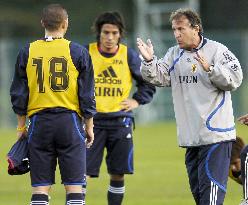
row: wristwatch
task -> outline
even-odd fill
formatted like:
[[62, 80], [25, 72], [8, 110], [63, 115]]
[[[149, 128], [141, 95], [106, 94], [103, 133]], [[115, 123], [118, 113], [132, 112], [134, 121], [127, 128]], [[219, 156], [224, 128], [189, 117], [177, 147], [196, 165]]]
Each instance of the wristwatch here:
[[154, 58], [149, 59], [151, 60], [145, 60], [146, 63], [148, 63], [152, 62]]
[[214, 66], [212, 64], [208, 69], [210, 70], [206, 71], [207, 73], [211, 73], [213, 70]]

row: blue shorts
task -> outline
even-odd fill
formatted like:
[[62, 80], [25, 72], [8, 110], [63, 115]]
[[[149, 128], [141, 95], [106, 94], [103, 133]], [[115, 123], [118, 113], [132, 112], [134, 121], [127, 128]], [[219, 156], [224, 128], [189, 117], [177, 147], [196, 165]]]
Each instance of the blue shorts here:
[[[133, 147], [132, 130], [132, 126], [131, 121], [129, 125], [123, 126], [115, 127], [117, 126], [111, 127], [107, 126], [104, 128], [95, 126], [94, 131], [95, 137], [93, 145], [87, 150], [87, 175], [93, 177], [98, 177], [99, 175], [100, 168], [102, 161], [105, 147], [107, 151], [106, 162], [109, 175], [110, 174], [114, 174], [118, 175], [125, 174], [133, 174]], [[106, 122], [107, 125], [112, 124], [107, 122]]]
[[62, 183], [66, 185], [84, 185], [86, 178], [86, 156], [85, 135], [82, 129], [82, 122], [80, 117], [75, 112], [62, 112], [58, 113], [46, 112], [42, 112], [35, 115], [31, 118], [31, 122], [28, 133], [28, 138], [30, 167], [31, 183], [33, 187], [40, 186], [47, 186], [55, 183], [55, 173], [57, 162], [58, 160]]
[[191, 191], [194, 197], [195, 201], [197, 205], [221, 205], [223, 204], [226, 191], [227, 182], [229, 169], [231, 153], [232, 146], [232, 142], [224, 142], [215, 144], [203, 146], [188, 148], [186, 152], [185, 162], [187, 169]]

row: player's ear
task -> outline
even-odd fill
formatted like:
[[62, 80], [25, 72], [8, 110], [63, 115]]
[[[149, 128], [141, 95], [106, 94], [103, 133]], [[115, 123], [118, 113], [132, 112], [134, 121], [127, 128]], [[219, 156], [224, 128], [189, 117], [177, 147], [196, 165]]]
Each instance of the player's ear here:
[[197, 33], [199, 33], [200, 29], [199, 25], [195, 25], [194, 28], [196, 29]]
[[69, 18], [65, 19], [62, 23], [61, 27], [64, 29], [67, 29], [68, 25], [68, 19]]
[[45, 27], [43, 20], [41, 20], [41, 23], [42, 27], [46, 28]]
[[66, 31], [67, 33], [68, 25], [68, 18], [66, 19], [62, 22], [61, 27], [63, 30], [65, 36]]

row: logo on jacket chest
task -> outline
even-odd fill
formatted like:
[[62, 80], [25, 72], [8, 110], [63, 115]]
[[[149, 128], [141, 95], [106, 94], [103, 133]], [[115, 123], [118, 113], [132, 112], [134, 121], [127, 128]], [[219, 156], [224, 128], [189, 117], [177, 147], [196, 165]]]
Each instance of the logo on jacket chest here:
[[196, 64], [192, 64], [191, 67], [191, 71], [192, 73], [196, 73], [197, 72], [197, 68]]
[[196, 73], [197, 71], [197, 64], [192, 62], [195, 60], [193, 60], [189, 57], [187, 57], [186, 60], [187, 63], [185, 64], [188, 66], [190, 66], [191, 72], [192, 73]]
[[179, 76], [179, 82], [181, 83], [185, 83], [183, 84], [187, 83], [185, 84], [192, 83], [197, 83], [198, 82], [198, 78], [197, 75], [179, 75], [178, 78]]
[[101, 72], [95, 77], [95, 95], [98, 96], [112, 96], [110, 97], [116, 96], [114, 97], [122, 96], [124, 91], [122, 90], [124, 89], [119, 86], [122, 85], [122, 80], [118, 78], [118, 77], [115, 71], [112, 66], [109, 66]]
[[180, 75], [179, 76], [179, 81], [182, 85], [182, 83], [186, 84], [193, 83], [197, 83], [198, 81], [198, 76], [193, 76], [195, 75], [191, 76], [193, 75], [182, 75], [184, 76]]
[[184, 62], [185, 67], [178, 77], [179, 77], [179, 82], [182, 84], [190, 84], [194, 83], [192, 84], [198, 83], [198, 76], [193, 74], [196, 74], [198, 70], [197, 64], [193, 62], [195, 60], [192, 60], [189, 56], [187, 59], [186, 57], [186, 62]]
[[121, 78], [120, 80], [117, 75], [112, 66], [110, 66], [108, 67], [100, 73], [95, 78], [95, 83], [106, 84], [122, 84]]

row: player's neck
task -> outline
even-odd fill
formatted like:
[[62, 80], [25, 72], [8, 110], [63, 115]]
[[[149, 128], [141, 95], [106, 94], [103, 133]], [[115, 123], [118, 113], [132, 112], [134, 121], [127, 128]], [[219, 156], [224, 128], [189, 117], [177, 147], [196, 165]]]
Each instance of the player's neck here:
[[60, 31], [61, 30], [57, 31], [47, 31], [46, 29], [45, 34], [45, 38], [49, 38], [47, 37], [54, 38], [63, 38], [64, 36], [64, 32]]
[[198, 47], [199, 47], [199, 46], [201, 43], [201, 36], [196, 36], [198, 37], [194, 38], [192, 45], [192, 49], [194, 49]]
[[98, 49], [100, 53], [106, 53], [113, 54], [117, 53], [119, 49], [119, 45], [114, 46], [116, 47], [109, 48], [105, 47], [101, 44], [98, 44]]

